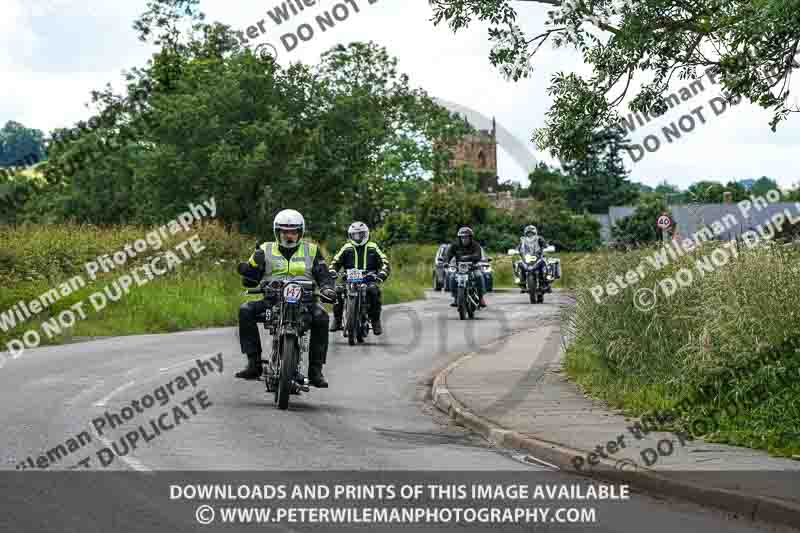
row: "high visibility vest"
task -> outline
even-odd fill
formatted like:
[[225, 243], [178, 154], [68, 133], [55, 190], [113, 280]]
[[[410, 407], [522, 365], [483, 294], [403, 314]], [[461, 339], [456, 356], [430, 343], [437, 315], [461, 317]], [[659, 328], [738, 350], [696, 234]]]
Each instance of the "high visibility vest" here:
[[264, 243], [259, 247], [265, 252], [265, 272], [264, 277], [271, 280], [297, 276], [305, 276], [313, 280], [313, 265], [314, 259], [317, 253], [317, 245], [306, 241], [301, 241], [300, 245], [296, 248], [295, 252], [288, 261], [281, 253], [277, 243]]
[[338, 261], [342, 253], [349, 248], [352, 248], [354, 256], [354, 260], [355, 268], [362, 270], [362, 271], [366, 270], [368, 251], [371, 249], [376, 250], [380, 258], [386, 262], [385, 255], [379, 252], [376, 243], [369, 241], [365, 246], [363, 250], [363, 254], [359, 263], [358, 251], [356, 245], [351, 242], [347, 242], [336, 256], [334, 262]]

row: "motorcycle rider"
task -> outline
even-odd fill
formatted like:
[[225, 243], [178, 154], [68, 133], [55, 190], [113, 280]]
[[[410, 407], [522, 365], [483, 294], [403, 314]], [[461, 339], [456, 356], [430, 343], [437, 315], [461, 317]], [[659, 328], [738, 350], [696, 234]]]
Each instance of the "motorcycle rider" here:
[[523, 235], [520, 239], [520, 243], [517, 248], [521, 258], [517, 260], [514, 266], [515, 277], [517, 278], [517, 282], [520, 283], [524, 276], [521, 273], [521, 266], [524, 262], [525, 255], [541, 255], [547, 246], [546, 241], [539, 235], [536, 226], [529, 225], [524, 228]]
[[[327, 265], [317, 245], [305, 240], [305, 220], [297, 210], [287, 209], [279, 212], [272, 223], [275, 242], [267, 242], [259, 245], [246, 264], [247, 269], [242, 272], [244, 287], [254, 287], [266, 276], [267, 281], [294, 276], [305, 276], [313, 280], [320, 289], [320, 293], [326, 300], [334, 301], [336, 295]], [[262, 349], [256, 320], [270, 305], [265, 299], [243, 303], [239, 311], [239, 335], [242, 352], [247, 356], [248, 363], [246, 368], [235, 375], [238, 379], [259, 379], [262, 373], [261, 360]], [[310, 309], [311, 318], [308, 379], [311, 384], [319, 388], [327, 388], [328, 384], [321, 370], [327, 357], [329, 315], [316, 301]]]
[[[367, 301], [372, 329], [375, 335], [382, 335], [381, 312], [381, 296], [380, 285], [388, 279], [391, 269], [388, 258], [376, 243], [369, 240], [369, 229], [367, 225], [361, 222], [353, 222], [348, 229], [349, 242], [345, 243], [334, 257], [330, 267], [332, 272], [357, 268], [368, 273]], [[331, 332], [341, 330], [344, 301], [344, 287], [340, 285], [336, 288], [337, 300], [333, 307], [334, 315], [334, 320], [330, 328]]]
[[[450, 264], [451, 259], [455, 258], [456, 262], [470, 262], [474, 264], [482, 261], [482, 253], [481, 246], [474, 239], [474, 234], [472, 229], [468, 227], [463, 227], [458, 230], [457, 238], [450, 246], [445, 257], [445, 264]], [[472, 271], [471, 274], [478, 290], [480, 307], [485, 308], [486, 305], [484, 297], [485, 289], [485, 280], [481, 271]], [[450, 290], [454, 300], [450, 305], [457, 308], [457, 291], [455, 286], [456, 280], [454, 276], [450, 277]]]

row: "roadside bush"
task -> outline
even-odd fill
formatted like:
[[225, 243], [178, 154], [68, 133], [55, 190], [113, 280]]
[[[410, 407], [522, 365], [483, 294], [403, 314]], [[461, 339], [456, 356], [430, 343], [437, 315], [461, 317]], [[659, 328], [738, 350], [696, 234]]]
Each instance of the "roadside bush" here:
[[514, 212], [514, 218], [518, 227], [517, 239], [526, 225], [531, 224], [536, 226], [540, 234], [560, 251], [588, 251], [596, 249], [601, 245], [600, 230], [600, 223], [589, 215], [576, 215], [562, 204], [535, 202], [529, 209]]
[[488, 198], [482, 194], [470, 193], [456, 189], [432, 192], [423, 197], [417, 209], [418, 242], [440, 243], [449, 242], [454, 239], [459, 227], [464, 226], [474, 227], [487, 222], [490, 208]]
[[415, 215], [406, 213], [391, 213], [386, 218], [382, 226], [373, 232], [372, 239], [376, 241], [381, 247], [390, 247], [398, 244], [415, 242], [417, 235], [417, 225]]

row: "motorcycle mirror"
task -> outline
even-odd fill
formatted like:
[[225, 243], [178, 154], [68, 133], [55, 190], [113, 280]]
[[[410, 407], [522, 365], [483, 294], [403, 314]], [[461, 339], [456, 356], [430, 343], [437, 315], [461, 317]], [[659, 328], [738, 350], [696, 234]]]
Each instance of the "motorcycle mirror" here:
[[554, 246], [552, 245], [551, 245], [544, 248], [544, 252], [555, 252], [556, 250]]
[[520, 253], [515, 249], [509, 249], [507, 253], [508, 256], [512, 256], [517, 255]]

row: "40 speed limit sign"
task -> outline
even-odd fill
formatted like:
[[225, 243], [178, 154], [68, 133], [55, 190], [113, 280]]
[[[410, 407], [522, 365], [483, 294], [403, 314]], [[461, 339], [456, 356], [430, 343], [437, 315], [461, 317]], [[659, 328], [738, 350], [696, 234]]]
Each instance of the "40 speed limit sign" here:
[[668, 214], [662, 213], [657, 219], [656, 224], [659, 229], [665, 230], [672, 226], [672, 221]]

